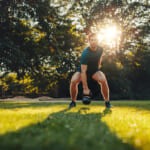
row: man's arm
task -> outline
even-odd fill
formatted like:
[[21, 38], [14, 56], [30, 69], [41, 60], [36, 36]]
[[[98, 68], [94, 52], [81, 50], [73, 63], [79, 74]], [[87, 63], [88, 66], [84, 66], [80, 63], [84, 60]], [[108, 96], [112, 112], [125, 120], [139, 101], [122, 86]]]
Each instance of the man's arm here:
[[103, 50], [102, 48], [102, 53], [98, 62], [98, 67], [101, 67], [101, 65], [103, 54]]
[[98, 67], [100, 67], [101, 66], [102, 58], [100, 58], [98, 62]]
[[87, 74], [86, 76], [87, 69], [87, 65], [82, 65], [81, 63], [81, 76], [83, 87], [83, 94], [88, 95], [89, 95], [90, 91], [88, 87], [87, 80]]

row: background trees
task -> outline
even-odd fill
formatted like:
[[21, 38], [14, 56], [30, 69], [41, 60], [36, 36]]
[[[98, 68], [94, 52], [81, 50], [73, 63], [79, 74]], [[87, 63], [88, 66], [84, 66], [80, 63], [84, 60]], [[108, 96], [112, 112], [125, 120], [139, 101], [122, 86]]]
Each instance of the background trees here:
[[[43, 1], [29, 1], [27, 0], [17, 1], [1, 1], [0, 5], [1, 9], [1, 21], [0, 28], [1, 32], [0, 45], [1, 56], [0, 59], [1, 71], [16, 72], [18, 77], [24, 77], [25, 73], [28, 73], [38, 87], [39, 91], [45, 90], [47, 86], [51, 83], [56, 83], [60, 77], [67, 76], [68, 70], [73, 72], [75, 68], [73, 62], [77, 55], [74, 51], [72, 54], [73, 49], [77, 47], [77, 41], [79, 45], [83, 41], [79, 41], [80, 33], [76, 32], [76, 28], [71, 23], [70, 19], [63, 15], [59, 14], [59, 7], [55, 7], [51, 6], [51, 2], [47, 0]], [[42, 78], [45, 82], [45, 87], [40, 79]]]

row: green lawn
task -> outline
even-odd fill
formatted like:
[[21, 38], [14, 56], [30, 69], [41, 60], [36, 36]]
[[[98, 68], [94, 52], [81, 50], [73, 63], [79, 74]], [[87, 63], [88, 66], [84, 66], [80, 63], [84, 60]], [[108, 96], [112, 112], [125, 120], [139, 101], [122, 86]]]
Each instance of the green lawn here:
[[68, 103], [29, 102], [0, 102], [0, 150], [8, 150], [6, 149], [15, 150], [35, 150], [45, 149], [54, 150], [133, 150], [137, 149], [146, 150], [150, 150], [150, 101], [119, 101], [117, 102], [112, 102], [114, 107], [111, 109], [105, 109], [104, 102], [92, 102], [92, 104], [88, 106], [78, 103], [76, 108], [68, 109]]

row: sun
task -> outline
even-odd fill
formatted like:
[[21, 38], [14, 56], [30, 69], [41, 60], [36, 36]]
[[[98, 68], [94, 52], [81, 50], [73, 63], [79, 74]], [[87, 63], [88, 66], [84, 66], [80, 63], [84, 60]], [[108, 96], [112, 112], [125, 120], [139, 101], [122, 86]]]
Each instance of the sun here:
[[116, 47], [118, 43], [120, 40], [121, 31], [116, 27], [118, 26], [112, 25], [108, 26], [105, 26], [107, 27], [101, 29], [98, 33], [98, 38], [99, 42], [104, 44], [105, 45], [110, 46], [108, 47], [112, 48]]
[[117, 34], [117, 31], [115, 26], [113, 27], [106, 28], [105, 34], [106, 38], [111, 40], [115, 38], [116, 38]]

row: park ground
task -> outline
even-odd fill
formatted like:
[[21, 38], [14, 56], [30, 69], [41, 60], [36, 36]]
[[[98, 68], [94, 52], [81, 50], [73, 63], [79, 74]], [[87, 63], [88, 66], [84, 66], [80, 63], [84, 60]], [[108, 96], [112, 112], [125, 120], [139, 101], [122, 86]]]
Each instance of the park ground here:
[[24, 99], [20, 97], [16, 99], [0, 99], [0, 150], [6, 149], [5, 150], [9, 149], [13, 150], [20, 149], [27, 150], [34, 149], [39, 150], [43, 149], [60, 150], [100, 150], [98, 149], [107, 150], [150, 150], [150, 101], [136, 101], [132, 100], [128, 101], [113, 101], [111, 102], [114, 107], [110, 109], [106, 109], [103, 101], [94, 101], [89, 105], [83, 105], [81, 101], [77, 102], [77, 108], [68, 109], [69, 100], [61, 99], [52, 99], [48, 98], [38, 99]]

